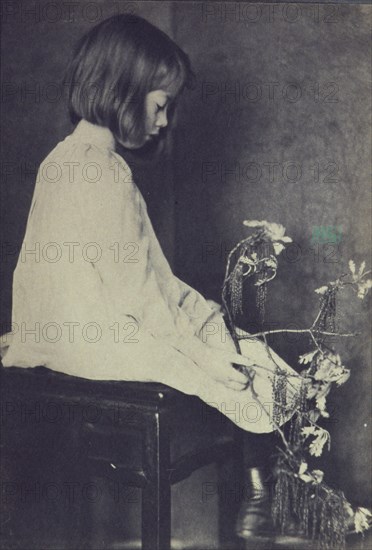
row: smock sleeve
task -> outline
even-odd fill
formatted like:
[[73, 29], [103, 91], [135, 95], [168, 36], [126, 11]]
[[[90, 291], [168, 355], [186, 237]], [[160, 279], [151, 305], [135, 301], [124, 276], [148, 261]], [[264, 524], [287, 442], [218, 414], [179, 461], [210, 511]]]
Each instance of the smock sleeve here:
[[235, 346], [225, 322], [220, 305], [210, 300], [206, 300], [200, 293], [176, 277], [176, 279], [180, 294], [180, 305], [185, 313], [189, 316], [191, 322], [194, 328], [195, 334], [201, 341], [211, 347], [235, 351]]
[[[162, 335], [155, 323], [172, 323], [168, 305], [158, 280], [162, 275], [171, 277], [169, 272], [158, 272], [157, 259], [154, 255], [152, 236], [149, 231], [145, 206], [138, 188], [134, 185], [129, 167], [118, 159], [118, 155], [104, 154], [90, 144], [75, 153], [78, 157], [72, 160], [92, 169], [89, 175], [87, 170], [74, 180], [66, 199], [66, 210], [71, 218], [58, 223], [62, 234], [54, 235], [56, 239], [77, 243], [73, 262], [68, 265], [64, 262], [65, 278], [64, 285], [70, 280], [70, 293], [75, 296], [75, 310], [81, 324], [97, 323], [100, 338], [94, 346], [83, 340], [80, 346], [85, 349], [83, 356], [92, 358], [90, 351], [94, 351], [94, 361], [87, 365], [86, 377], [93, 378], [150, 381], [159, 381], [178, 388], [187, 393], [198, 393], [198, 385], [204, 377], [195, 360], [185, 351], [193, 348], [188, 335], [183, 338], [177, 333]], [[194, 382], [190, 382], [190, 372], [196, 370]], [[60, 209], [63, 201], [60, 195], [57, 202]], [[79, 299], [78, 293], [84, 293], [84, 300]], [[151, 318], [151, 312], [156, 312], [157, 318]], [[82, 361], [74, 361], [77, 366]], [[75, 374], [82, 375], [78, 369]], [[175, 367], [170, 370], [170, 363]]]
[[[76, 229], [82, 242], [95, 242], [99, 251], [102, 255], [99, 260], [92, 264], [101, 284], [103, 299], [116, 326], [135, 333], [133, 340], [138, 339], [137, 353], [134, 358], [139, 369], [146, 373], [150, 356], [161, 363], [161, 369], [171, 361], [211, 368], [211, 362], [218, 357], [218, 349], [211, 353], [210, 347], [235, 352], [235, 347], [224, 323], [221, 313], [210, 305], [201, 294], [174, 276], [160, 246], [147, 213], [146, 205], [141, 194], [133, 181], [131, 171], [117, 154], [110, 158], [102, 157], [100, 164], [102, 171], [102, 182], [90, 183], [82, 182], [83, 192], [79, 191], [75, 203], [79, 204], [85, 224], [77, 223]], [[97, 163], [97, 152], [90, 149], [85, 154], [88, 161], [91, 154]], [[159, 365], [153, 365], [157, 376], [159, 375]]]

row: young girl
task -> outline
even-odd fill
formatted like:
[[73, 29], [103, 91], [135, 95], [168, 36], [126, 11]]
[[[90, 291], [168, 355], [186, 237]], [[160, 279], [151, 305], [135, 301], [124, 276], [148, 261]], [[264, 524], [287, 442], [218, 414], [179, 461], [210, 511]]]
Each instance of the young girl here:
[[[261, 342], [254, 339], [242, 342], [242, 355], [237, 354], [220, 311], [172, 273], [151, 225], [144, 200], [132, 177], [130, 167], [115, 151], [117, 143], [128, 149], [140, 149], [153, 140], [158, 140], [167, 127], [169, 113], [183, 89], [191, 84], [193, 76], [187, 55], [164, 33], [139, 16], [121, 15], [105, 20], [86, 34], [78, 44], [68, 72], [70, 115], [77, 128], [57, 145], [40, 166], [24, 239], [13, 282], [13, 324], [17, 329], [3, 360], [4, 366], [34, 367], [40, 365], [71, 375], [91, 379], [159, 382], [200, 398], [225, 413], [243, 430], [259, 433], [272, 432], [275, 428], [271, 419], [272, 377], [276, 363], [289, 373], [296, 374], [273, 351], [270, 356]], [[247, 383], [247, 377], [232, 364], [255, 369], [255, 389], [260, 399], [259, 403]], [[295, 390], [288, 394], [288, 403], [295, 402]]]

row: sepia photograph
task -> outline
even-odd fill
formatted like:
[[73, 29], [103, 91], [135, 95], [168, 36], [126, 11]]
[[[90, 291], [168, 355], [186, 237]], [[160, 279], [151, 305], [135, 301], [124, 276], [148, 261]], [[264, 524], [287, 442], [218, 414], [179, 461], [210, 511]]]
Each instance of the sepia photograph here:
[[372, 271], [371, 238], [371, 148], [372, 5], [367, 1], [351, 1], [78, 0], [1, 0], [1, 137], [0, 496], [0, 550], [368, 550], [372, 548], [371, 437], [371, 303]]

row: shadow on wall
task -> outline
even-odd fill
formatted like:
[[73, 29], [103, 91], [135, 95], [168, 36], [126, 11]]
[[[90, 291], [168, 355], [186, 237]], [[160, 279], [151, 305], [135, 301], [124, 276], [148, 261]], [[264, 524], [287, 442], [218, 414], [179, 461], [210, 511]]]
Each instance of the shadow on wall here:
[[[369, 181], [369, 155], [371, 139], [367, 114], [370, 104], [368, 83], [370, 72], [368, 19], [372, 8], [366, 5], [207, 3], [174, 5], [176, 39], [189, 54], [198, 78], [196, 89], [184, 95], [179, 110], [180, 123], [177, 130], [175, 174], [176, 198], [176, 274], [219, 302], [227, 253], [247, 233], [241, 222], [246, 219], [264, 219], [283, 224], [294, 242], [281, 257], [278, 275], [269, 288], [267, 321], [277, 327], [305, 328], [311, 325], [318, 308], [318, 297], [313, 290], [347, 271], [349, 258], [359, 263], [369, 257], [370, 214]], [[328, 479], [342, 488], [350, 499], [367, 503], [370, 497], [369, 440], [370, 387], [368, 335], [368, 300], [347, 299], [343, 304], [343, 320], [349, 328], [362, 331], [362, 337], [348, 343], [343, 359], [352, 369], [351, 381], [333, 396], [334, 422], [329, 428], [334, 442], [328, 462]], [[307, 341], [276, 340], [271, 343], [295, 366], [296, 354], [310, 349]], [[246, 328], [256, 321], [254, 294], [248, 290]]]

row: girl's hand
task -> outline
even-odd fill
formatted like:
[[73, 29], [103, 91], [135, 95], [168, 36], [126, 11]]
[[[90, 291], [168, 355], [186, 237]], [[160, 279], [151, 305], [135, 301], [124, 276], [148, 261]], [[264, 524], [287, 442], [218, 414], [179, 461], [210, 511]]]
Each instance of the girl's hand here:
[[193, 360], [196, 365], [205, 373], [212, 378], [220, 383], [233, 390], [240, 391], [245, 389], [249, 380], [246, 375], [234, 368], [233, 364], [240, 365], [250, 368], [257, 363], [245, 356], [239, 354], [235, 351], [226, 347], [222, 348], [214, 347], [202, 342], [197, 336], [186, 338], [181, 336], [174, 342], [174, 346], [180, 351]]
[[246, 357], [234, 352], [228, 352], [217, 349], [209, 348], [209, 350], [207, 345], [203, 363], [201, 367], [209, 376], [233, 390], [240, 391], [245, 389], [249, 380], [246, 375], [234, 368], [232, 364], [241, 365], [250, 368], [255, 363]]

